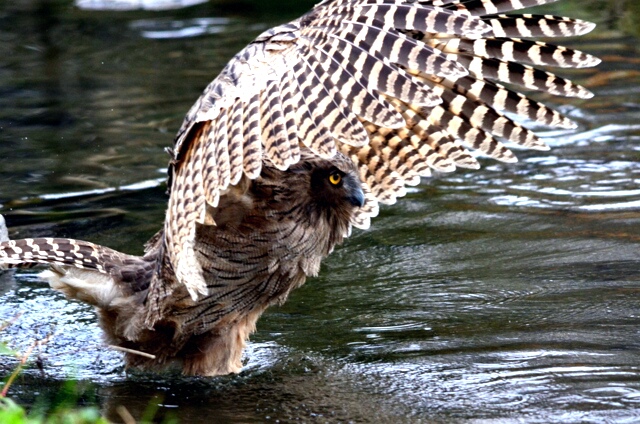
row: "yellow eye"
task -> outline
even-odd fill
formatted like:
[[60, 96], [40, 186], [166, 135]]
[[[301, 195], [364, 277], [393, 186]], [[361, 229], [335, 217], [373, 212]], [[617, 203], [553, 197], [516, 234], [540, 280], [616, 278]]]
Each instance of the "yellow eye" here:
[[329, 179], [330, 183], [334, 185], [336, 185], [340, 184], [342, 180], [342, 176], [339, 173], [335, 172], [331, 174], [330, 173]]

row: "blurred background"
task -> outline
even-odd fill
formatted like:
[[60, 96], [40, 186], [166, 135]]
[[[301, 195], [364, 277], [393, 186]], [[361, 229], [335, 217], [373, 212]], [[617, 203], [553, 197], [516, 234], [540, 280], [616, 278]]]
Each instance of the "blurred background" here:
[[[481, 171], [463, 170], [426, 179], [396, 205], [384, 207], [370, 230], [357, 232], [325, 262], [320, 276], [309, 280], [283, 307], [270, 309], [260, 323], [247, 353], [245, 371], [239, 376], [210, 379], [131, 373], [122, 368], [120, 357], [102, 344], [92, 308], [68, 301], [45, 287], [33, 269], [0, 276], [0, 319], [12, 322], [0, 334], [1, 339], [20, 352], [49, 335], [50, 341], [33, 352], [33, 360], [9, 393], [21, 403], [49, 410], [69, 398], [79, 405], [94, 405], [113, 421], [121, 421], [116, 408], [124, 405], [138, 420], [150, 407], [158, 420], [174, 416], [182, 422], [334, 422], [458, 422], [466, 419], [541, 422], [633, 422], [640, 419], [640, 142], [640, 2], [628, 0], [566, 0], [530, 10], [596, 21], [598, 28], [586, 37], [556, 41], [602, 57], [599, 68], [556, 71], [594, 91], [596, 97], [587, 101], [527, 93], [567, 114], [580, 125], [576, 130], [537, 129], [553, 149], [549, 152], [518, 151], [519, 164], [502, 164], [483, 159]], [[261, 31], [299, 16], [315, 1], [122, 0], [0, 0], [0, 213], [6, 217], [11, 237], [58, 236], [86, 239], [138, 255], [145, 241], [161, 227], [166, 203], [164, 179], [168, 155], [162, 150], [171, 144], [185, 113], [226, 62]], [[0, 376], [8, 376], [16, 366], [15, 358], [0, 357]]]

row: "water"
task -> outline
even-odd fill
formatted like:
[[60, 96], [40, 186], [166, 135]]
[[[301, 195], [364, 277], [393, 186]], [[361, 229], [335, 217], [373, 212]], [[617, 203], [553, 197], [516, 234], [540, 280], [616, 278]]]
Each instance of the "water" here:
[[[394, 206], [384, 207], [369, 231], [358, 231], [324, 263], [320, 276], [309, 280], [283, 307], [270, 309], [262, 319], [247, 351], [245, 371], [237, 377], [195, 378], [125, 372], [119, 354], [103, 346], [91, 307], [67, 300], [43, 286], [32, 269], [1, 277], [0, 319], [11, 320], [1, 338], [22, 353], [36, 341], [49, 337], [48, 344], [35, 348], [31, 364], [9, 393], [24, 404], [54, 402], [69, 378], [75, 379], [79, 405], [97, 405], [111, 420], [120, 421], [117, 408], [123, 404], [138, 419], [151, 407], [157, 408], [156, 419], [175, 415], [182, 422], [463, 422], [639, 422], [640, 416], [640, 68], [638, 39], [614, 29], [607, 15], [574, 6], [580, 2], [564, 1], [555, 6], [556, 13], [576, 15], [603, 23], [593, 35], [569, 43], [605, 59], [599, 69], [561, 72], [594, 90], [596, 99], [579, 101], [538, 97], [559, 107], [581, 125], [575, 131], [540, 130], [553, 148], [550, 152], [518, 151], [519, 163], [506, 165], [483, 159], [481, 171], [461, 171], [428, 179]], [[6, 216], [14, 237], [54, 235], [87, 239], [132, 253], [141, 253], [143, 242], [160, 227], [166, 202], [163, 172], [169, 157], [164, 153], [189, 106], [230, 57], [258, 32], [303, 12], [303, 5], [286, 17], [267, 3], [250, 10], [213, 3], [168, 11], [101, 12], [73, 9], [71, 2], [32, 2], [0, 7], [0, 212]], [[8, 376], [17, 362], [5, 356], [0, 359], [1, 375]]]

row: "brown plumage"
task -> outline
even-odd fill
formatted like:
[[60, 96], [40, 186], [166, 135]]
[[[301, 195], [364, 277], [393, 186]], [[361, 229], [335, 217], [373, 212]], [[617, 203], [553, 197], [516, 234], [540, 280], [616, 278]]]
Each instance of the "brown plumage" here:
[[[307, 275], [317, 275], [321, 261], [348, 233], [353, 212], [365, 202], [354, 163], [341, 154], [325, 160], [303, 148], [300, 160], [285, 170], [277, 169], [268, 159], [263, 162], [261, 175], [254, 180], [244, 177], [221, 197], [217, 208], [208, 207], [204, 224], [196, 224], [195, 255], [207, 284], [207, 292], [196, 300], [192, 299], [184, 285], [178, 284], [164, 253], [162, 231], [149, 242], [144, 257], [126, 255], [105, 247], [77, 240], [61, 239], [30, 239], [11, 241], [2, 246], [6, 263], [43, 262], [53, 263], [51, 270], [41, 274], [54, 288], [73, 298], [97, 306], [101, 326], [105, 330], [108, 343], [154, 355], [155, 359], [133, 354], [126, 356], [130, 365], [152, 368], [178, 363], [186, 374], [213, 375], [241, 371], [240, 360], [245, 341], [254, 328], [257, 319], [267, 306], [284, 301], [290, 291], [303, 283]], [[150, 326], [146, 324], [150, 284], [163, 283], [163, 298]]]
[[14, 267], [36, 262], [53, 264], [42, 276], [68, 296], [96, 305], [109, 343], [154, 355], [153, 359], [127, 352], [127, 364], [156, 369], [177, 362], [185, 374], [214, 375], [240, 371], [242, 349], [260, 314], [271, 304], [283, 302], [290, 291], [318, 272], [320, 261], [355, 227], [367, 228], [380, 203], [392, 203], [405, 192], [405, 185], [415, 185], [433, 169], [442, 172], [479, 167], [469, 148], [504, 162], [517, 160], [502, 140], [543, 151], [547, 147], [533, 133], [509, 117], [515, 115], [546, 125], [570, 128], [575, 124], [559, 113], [501, 84], [505, 83], [562, 96], [590, 98], [590, 91], [534, 66], [586, 67], [600, 62], [588, 54], [525, 38], [581, 35], [593, 29], [593, 24], [562, 17], [499, 14], [555, 0], [436, 0], [416, 2], [405, 0], [325, 0], [300, 19], [267, 31], [234, 57], [188, 112], [176, 139], [169, 168], [170, 197], [164, 228], [148, 243], [144, 257], [131, 256], [86, 242], [66, 239], [27, 239], [0, 243], [0, 263]]

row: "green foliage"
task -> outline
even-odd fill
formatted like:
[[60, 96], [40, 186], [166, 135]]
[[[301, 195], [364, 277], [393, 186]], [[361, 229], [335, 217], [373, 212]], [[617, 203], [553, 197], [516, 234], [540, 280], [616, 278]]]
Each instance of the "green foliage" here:
[[19, 424], [32, 422], [27, 419], [25, 410], [10, 399], [6, 398], [0, 398], [0, 422], [11, 424]]
[[29, 416], [24, 408], [18, 405], [10, 399], [6, 398], [0, 398], [0, 422], [6, 424], [108, 424], [107, 420], [101, 417], [99, 411], [95, 408], [85, 408], [76, 410], [64, 409], [59, 409], [46, 417], [38, 416]]
[[16, 352], [8, 347], [5, 342], [0, 342], [0, 355], [17, 356], [17, 352]]

